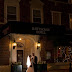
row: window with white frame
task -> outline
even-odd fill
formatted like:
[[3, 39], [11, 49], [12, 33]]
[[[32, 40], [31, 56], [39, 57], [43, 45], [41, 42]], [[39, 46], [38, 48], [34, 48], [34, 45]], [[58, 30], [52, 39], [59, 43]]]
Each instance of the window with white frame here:
[[52, 12], [52, 24], [59, 25], [61, 25], [61, 12]]
[[7, 23], [9, 21], [20, 21], [20, 14], [19, 1], [17, 0], [5, 0], [4, 3], [4, 23]]
[[70, 29], [72, 29], [72, 14], [69, 15], [70, 19], [69, 17], [70, 21]]
[[41, 10], [37, 10], [33, 9], [33, 23], [41, 23]]
[[7, 6], [7, 21], [16, 21], [16, 7], [12, 6]]

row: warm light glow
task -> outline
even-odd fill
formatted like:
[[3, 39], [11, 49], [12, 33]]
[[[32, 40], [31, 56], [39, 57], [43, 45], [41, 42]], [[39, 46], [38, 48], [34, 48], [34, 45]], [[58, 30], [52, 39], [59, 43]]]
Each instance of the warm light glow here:
[[13, 45], [14, 46], [18, 45], [14, 42]]
[[22, 40], [20, 37], [19, 40]]
[[59, 49], [60, 49], [60, 48], [59, 47]]
[[69, 20], [72, 21], [72, 19]]
[[37, 46], [40, 47], [40, 43], [38, 43]]

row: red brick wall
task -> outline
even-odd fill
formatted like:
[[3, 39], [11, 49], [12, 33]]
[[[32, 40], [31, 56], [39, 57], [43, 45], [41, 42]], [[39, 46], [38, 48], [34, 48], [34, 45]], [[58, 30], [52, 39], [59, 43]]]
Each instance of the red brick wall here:
[[46, 60], [46, 54], [47, 50], [49, 52], [51, 52], [51, 61], [48, 62], [53, 62], [54, 56], [54, 51], [53, 40], [48, 40], [48, 37], [46, 36], [41, 36], [41, 58], [42, 60]]
[[10, 54], [9, 49], [9, 45], [10, 41], [8, 36], [6, 36], [0, 39], [0, 65], [8, 65], [9, 63], [9, 58]]
[[[61, 23], [63, 26], [64, 24], [66, 28], [69, 29], [69, 13], [72, 13], [72, 5], [70, 4], [62, 3], [58, 3], [60, 2], [56, 3], [51, 1], [45, 0], [41, 0], [44, 4], [43, 9], [43, 11], [44, 15], [43, 13], [44, 17], [44, 24], [52, 24], [52, 18], [51, 11], [56, 11], [61, 12]], [[30, 22], [30, 6], [29, 1], [31, 0], [21, 0], [20, 5], [20, 21], [26, 22]]]
[[65, 26], [67, 30], [68, 29], [70, 28], [69, 23], [69, 14], [63, 13], [62, 12], [61, 19], [61, 24]]
[[20, 21], [25, 22], [30, 22], [30, 6], [29, 1], [31, 0], [21, 0], [20, 5]]
[[61, 14], [62, 18], [61, 16], [62, 20], [61, 18], [62, 21], [61, 24], [66, 26], [67, 29], [69, 29], [69, 13], [72, 13], [72, 4], [60, 3], [59, 2], [57, 3], [51, 1], [45, 0], [41, 0], [44, 4], [44, 24], [52, 24], [52, 20], [51, 11], [56, 11], [61, 12], [62, 16]]
[[4, 22], [4, 0], [0, 0], [0, 22]]

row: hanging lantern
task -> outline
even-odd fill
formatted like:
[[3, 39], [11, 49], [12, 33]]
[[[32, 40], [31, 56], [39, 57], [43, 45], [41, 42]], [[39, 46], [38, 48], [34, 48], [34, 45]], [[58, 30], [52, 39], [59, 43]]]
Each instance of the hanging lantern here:
[[39, 41], [37, 44], [37, 48], [38, 50], [41, 46], [41, 43]]
[[14, 39], [13, 46], [13, 48], [14, 50], [17, 45], [17, 44]]

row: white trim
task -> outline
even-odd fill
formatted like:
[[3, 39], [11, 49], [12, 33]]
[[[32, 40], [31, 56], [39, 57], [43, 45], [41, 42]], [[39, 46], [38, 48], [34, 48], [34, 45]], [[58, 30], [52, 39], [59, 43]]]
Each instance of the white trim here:
[[12, 6], [16, 7], [16, 15], [17, 21], [20, 21], [20, 13], [19, 10], [20, 12], [19, 6], [19, 2], [18, 1], [16, 2], [17, 1], [13, 2], [15, 1], [9, 2], [5, 0], [4, 3], [4, 23], [7, 23], [7, 6]]
[[33, 17], [33, 9], [36, 9], [41, 11], [41, 24], [45, 23], [44, 22], [43, 11], [43, 7], [44, 3], [39, 0], [33, 0], [29, 2], [30, 4], [30, 20], [33, 24], [33, 19], [32, 21]]
[[33, 22], [33, 10], [40, 10], [41, 15], [40, 19], [41, 17], [41, 24], [43, 24], [43, 13], [42, 9], [38, 8], [32, 8], [32, 24]]
[[[40, 11], [40, 15], [41, 15], [41, 9], [33, 8], [32, 11], [32, 22], [33, 20], [33, 10], [39, 10]], [[42, 24], [42, 19], [41, 22]], [[38, 17], [40, 18], [42, 17]]]
[[60, 18], [59, 22], [60, 21], [59, 25], [61, 25], [61, 13], [63, 12], [55, 11], [51, 11], [52, 19], [52, 25], [53, 23], [53, 13], [59, 13], [60, 17], [59, 20]]

